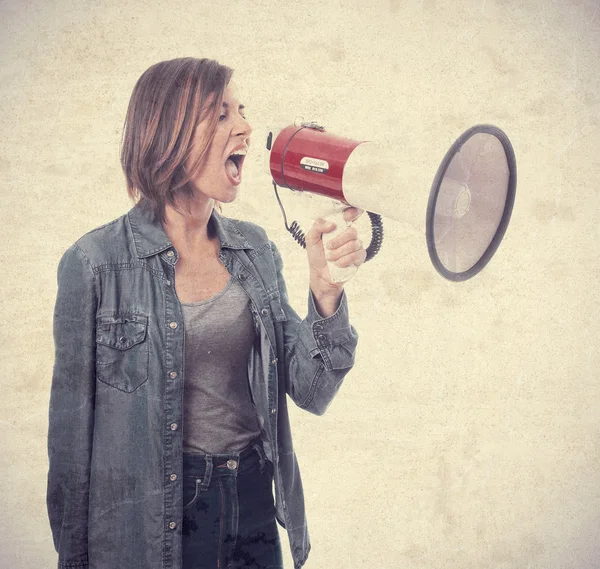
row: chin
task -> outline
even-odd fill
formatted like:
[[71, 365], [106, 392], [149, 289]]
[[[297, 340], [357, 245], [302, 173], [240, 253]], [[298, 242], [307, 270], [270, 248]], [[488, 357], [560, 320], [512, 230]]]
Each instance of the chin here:
[[240, 186], [235, 186], [227, 185], [226, 187], [222, 187], [215, 191], [204, 191], [200, 188], [196, 187], [195, 197], [197, 201], [206, 200], [212, 200], [223, 203], [229, 203], [235, 200], [238, 196]]
[[213, 198], [217, 201], [223, 203], [230, 203], [236, 200], [238, 196], [239, 192], [239, 186], [232, 188], [225, 192], [223, 192], [220, 196]]

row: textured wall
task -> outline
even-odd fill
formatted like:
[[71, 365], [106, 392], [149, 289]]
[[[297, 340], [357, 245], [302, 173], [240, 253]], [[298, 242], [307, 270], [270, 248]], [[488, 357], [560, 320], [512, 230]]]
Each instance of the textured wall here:
[[[213, 57], [233, 67], [255, 129], [253, 156], [247, 160], [242, 198], [224, 209], [228, 215], [259, 221], [280, 245], [293, 304], [303, 313], [308, 285], [304, 254], [286, 234], [270, 183], [263, 141], [268, 129], [284, 127], [297, 115], [321, 120], [333, 131], [347, 136], [383, 138], [398, 149], [398, 166], [407, 183], [398, 190], [423, 201], [423, 217], [430, 184], [447, 147], [468, 127], [483, 122], [499, 125], [511, 137], [520, 171], [512, 222], [496, 257], [478, 277], [458, 285], [439, 278], [428, 259], [421, 219], [385, 222], [386, 238], [382, 252], [347, 285], [352, 320], [361, 335], [357, 364], [323, 418], [292, 410], [296, 446], [304, 478], [313, 548], [306, 569], [372, 567], [412, 569], [579, 569], [600, 567], [600, 375], [599, 336], [600, 4], [597, 0], [384, 0], [200, 2], [112, 0], [103, 2], [6, 0], [0, 3], [0, 192], [0, 240], [4, 245], [5, 267], [1, 281], [0, 404], [0, 566], [15, 569], [53, 567], [55, 558], [45, 507], [47, 410], [53, 359], [52, 320], [57, 263], [64, 250], [82, 234], [130, 209], [119, 164], [119, 140], [129, 96], [138, 76], [154, 62], [181, 56]], [[282, 533], [286, 566], [291, 567], [286, 536]]]

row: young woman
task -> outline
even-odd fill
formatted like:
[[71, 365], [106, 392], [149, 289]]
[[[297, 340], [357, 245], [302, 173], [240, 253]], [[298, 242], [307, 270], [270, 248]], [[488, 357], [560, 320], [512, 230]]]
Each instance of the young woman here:
[[[232, 70], [209, 59], [180, 58], [152, 65], [136, 83], [127, 112], [121, 158], [129, 194], [136, 204], [128, 213], [85, 234], [65, 252], [58, 265], [58, 290], [54, 315], [55, 358], [50, 399], [48, 444], [49, 460], [47, 507], [60, 568], [119, 569], [280, 568], [283, 561], [276, 520], [287, 530], [295, 568], [303, 566], [310, 549], [301, 481], [291, 437], [285, 396], [312, 413], [323, 414], [352, 365], [358, 336], [349, 322], [344, 286], [330, 281], [326, 258], [342, 266], [362, 264], [366, 253], [353, 228], [346, 229], [324, 252], [321, 235], [334, 227], [318, 220], [306, 237], [310, 279], [307, 317], [301, 320], [289, 304], [278, 250], [257, 224], [224, 218], [217, 205], [236, 199], [252, 130], [231, 79]], [[362, 211], [349, 207], [344, 217], [354, 220]]]

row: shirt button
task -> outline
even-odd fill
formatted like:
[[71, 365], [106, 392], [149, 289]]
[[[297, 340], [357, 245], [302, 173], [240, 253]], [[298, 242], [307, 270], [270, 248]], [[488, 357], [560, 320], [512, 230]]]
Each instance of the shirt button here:
[[173, 321], [173, 322], [168, 323], [170, 324], [168, 325], [173, 329], [177, 328], [177, 323]]
[[272, 414], [275, 414], [276, 412], [276, 408], [272, 408], [271, 411]]
[[241, 280], [245, 280], [247, 277], [248, 276], [244, 273], [240, 273], [239, 275], [239, 279]]
[[319, 332], [322, 331], [323, 327], [321, 324], [315, 324], [314, 327], [315, 331]]
[[263, 308], [261, 311], [261, 313], [263, 316], [267, 316], [269, 314], [268, 310]]
[[170, 429], [174, 431], [175, 430], [176, 430], [178, 426], [177, 423], [173, 423], [170, 425]]
[[174, 252], [171, 250], [170, 249], [167, 253], [167, 256], [172, 257], [174, 256]]
[[323, 343], [326, 341], [326, 336], [322, 334], [319, 334], [318, 336], [318, 340]]
[[170, 522], [169, 524], [169, 528], [171, 529], [175, 529], [177, 526], [178, 525], [174, 522]]
[[237, 467], [237, 462], [234, 460], [228, 460], [226, 464], [227, 464], [228, 469], [233, 470]]
[[177, 479], [177, 475], [174, 473], [170, 475], [170, 479], [171, 481], [175, 481]]
[[175, 379], [177, 376], [178, 375], [176, 371], [172, 371], [169, 373], [169, 377], [172, 379]]
[[271, 363], [272, 365], [276, 365], [278, 361], [278, 359], [276, 358], [272, 360]]

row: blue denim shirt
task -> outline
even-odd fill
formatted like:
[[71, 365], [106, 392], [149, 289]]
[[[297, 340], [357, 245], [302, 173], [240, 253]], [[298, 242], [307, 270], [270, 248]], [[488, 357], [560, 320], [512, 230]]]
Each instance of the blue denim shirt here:
[[[161, 225], [147, 209], [138, 204], [125, 215], [84, 235], [65, 252], [58, 265], [58, 290], [54, 315], [55, 357], [49, 407], [47, 507], [59, 568], [119, 569], [182, 569], [181, 553], [184, 366], [184, 330], [182, 309], [175, 290], [175, 266], [179, 256]], [[265, 452], [274, 465], [275, 498], [278, 523], [287, 529], [295, 569], [304, 565], [310, 549], [301, 480], [288, 420], [287, 395], [300, 407], [318, 415], [325, 411], [354, 362], [357, 334], [349, 322], [345, 292], [337, 312], [327, 319], [319, 315], [310, 292], [307, 317], [301, 320], [290, 305], [282, 274], [282, 259], [263, 229], [252, 223], [228, 219], [213, 211], [211, 218], [220, 242], [220, 259], [249, 296], [257, 337], [248, 360], [249, 384], [261, 426]]]

